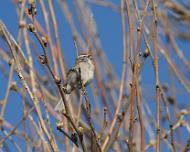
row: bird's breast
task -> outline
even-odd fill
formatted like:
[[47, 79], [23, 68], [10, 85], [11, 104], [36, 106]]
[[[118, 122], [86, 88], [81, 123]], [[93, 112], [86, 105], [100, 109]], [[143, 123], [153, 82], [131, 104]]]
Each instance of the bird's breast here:
[[80, 63], [81, 77], [82, 80], [84, 85], [86, 85], [91, 82], [94, 76], [94, 65], [92, 64], [88, 64], [90, 63], [86, 64], [88, 63]]

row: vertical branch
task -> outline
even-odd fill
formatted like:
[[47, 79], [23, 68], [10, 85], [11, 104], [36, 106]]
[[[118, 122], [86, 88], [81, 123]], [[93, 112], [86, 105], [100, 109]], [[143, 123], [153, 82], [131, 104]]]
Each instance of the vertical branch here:
[[127, 58], [126, 47], [126, 36], [125, 23], [124, 8], [124, 4], [125, 4], [124, 0], [121, 0], [121, 9], [122, 25], [123, 41], [123, 63], [121, 79], [120, 83], [119, 94], [118, 105], [116, 109], [115, 115], [110, 127], [108, 134], [102, 146], [102, 151], [105, 151], [105, 149], [108, 149], [107, 146], [114, 129], [114, 127], [116, 123], [116, 121], [119, 115], [120, 110], [122, 103], [122, 98], [124, 86], [126, 71]]
[[159, 88], [161, 99], [162, 97], [162, 100], [166, 109], [166, 113], [169, 125], [170, 131], [171, 145], [173, 149], [173, 152], [176, 152], [175, 144], [174, 135], [173, 125], [171, 119], [169, 109], [167, 104], [167, 100], [165, 96], [162, 88], [160, 87], [159, 86], [160, 90]]
[[52, 0], [48, 0], [48, 5], [50, 10], [51, 20], [52, 18], [53, 27], [55, 35], [56, 46], [56, 50], [55, 48], [54, 51], [52, 55], [53, 55], [53, 58], [55, 70], [55, 75], [57, 76], [59, 75], [58, 71], [57, 62], [56, 62], [58, 55], [58, 53], [60, 49], [59, 37], [57, 28], [57, 24], [55, 16], [54, 11]]
[[[169, 68], [170, 76], [170, 81], [171, 95], [174, 102], [173, 107], [174, 114], [175, 120], [176, 122], [178, 118], [178, 113], [176, 99], [176, 87], [174, 83], [174, 78], [173, 74], [174, 74], [171, 68]], [[182, 136], [180, 128], [179, 127], [176, 131], [176, 133], [180, 149], [181, 152], [183, 149]]]
[[156, 133], [156, 152], [160, 152], [160, 131], [161, 133], [160, 128], [160, 87], [159, 89], [160, 85], [159, 78], [158, 63], [158, 59], [157, 42], [157, 26], [158, 22], [157, 17], [157, 10], [156, 5], [155, 5], [153, 0], [152, 0], [153, 14], [153, 39], [154, 55], [154, 63], [155, 71], [156, 87], [156, 115], [157, 113], [156, 122], [157, 122], [156, 125], [157, 130]]
[[137, 97], [137, 107], [139, 118], [140, 123], [141, 135], [141, 146], [140, 144], [141, 148], [141, 152], [144, 152], [145, 150], [144, 135], [144, 124], [143, 117], [142, 106], [142, 102], [140, 94], [140, 88], [138, 82], [137, 83], [136, 91]]
[[[133, 125], [134, 120], [134, 116], [135, 110], [134, 112], [135, 102], [135, 98], [137, 90], [138, 84], [138, 76], [139, 66], [140, 68], [139, 63], [140, 46], [141, 42], [141, 37], [143, 30], [144, 23], [144, 19], [146, 15], [147, 9], [149, 4], [149, 0], [147, 0], [146, 3], [146, 5], [143, 11], [142, 18], [140, 21], [140, 28], [139, 26], [137, 30], [138, 34], [137, 39], [136, 48], [135, 63], [133, 65], [132, 72], [132, 76], [131, 93], [131, 107], [130, 116], [129, 133], [129, 151], [132, 152], [133, 150], [133, 137], [134, 123]], [[137, 5], [136, 8], [138, 9]]]
[[[54, 11], [52, 0], [48, 0], [48, 4], [50, 9], [51, 18], [53, 23], [53, 27], [55, 35], [55, 39], [56, 47], [57, 54], [56, 59], [58, 56], [59, 62], [60, 63], [62, 68], [61, 68], [63, 76], [65, 77], [65, 75], [66, 71], [65, 73], [64, 61], [63, 63], [64, 59], [61, 52], [60, 43], [58, 30], [57, 25], [56, 17]], [[56, 75], [58, 75], [58, 71], [57, 70]]]
[[57, 50], [53, 47], [51, 35], [49, 23], [49, 20], [48, 13], [44, 4], [43, 0], [39, 0], [39, 3], [43, 14], [46, 27], [47, 35], [46, 34], [47, 41], [49, 45], [51, 52], [51, 53], [53, 60], [53, 66], [56, 73], [56, 74], [58, 73], [58, 69], [56, 61], [57, 55]]
[[129, 33], [128, 37], [129, 43], [129, 59], [131, 66], [132, 69], [133, 63], [133, 27], [131, 17], [130, 2], [127, 0], [126, 0], [127, 12], [128, 19], [129, 29]]
[[190, 137], [189, 137], [186, 144], [184, 151], [184, 152], [188, 152], [190, 149]]
[[[97, 152], [101, 152], [101, 148], [98, 142], [98, 139], [94, 128], [92, 122], [91, 107], [89, 99], [86, 93], [86, 90], [84, 86], [83, 85], [82, 92], [83, 96], [84, 94], [86, 104], [85, 109], [84, 109], [86, 114], [88, 123], [92, 132], [92, 134], [94, 137], [96, 148], [95, 148]], [[92, 144], [93, 146], [93, 143]]]
[[10, 67], [9, 78], [6, 92], [5, 97], [3, 101], [2, 107], [1, 108], [0, 119], [3, 119], [3, 117], [5, 110], [8, 100], [8, 96], [9, 96], [12, 83], [12, 80], [15, 66], [14, 65], [14, 60], [10, 60]]

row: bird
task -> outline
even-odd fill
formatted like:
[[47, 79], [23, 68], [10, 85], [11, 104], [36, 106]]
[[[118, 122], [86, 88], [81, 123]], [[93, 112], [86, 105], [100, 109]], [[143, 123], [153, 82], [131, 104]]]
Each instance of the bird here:
[[83, 87], [81, 86], [86, 86], [93, 80], [94, 74], [94, 65], [92, 59], [92, 55], [90, 54], [82, 54], [77, 57], [76, 62], [73, 68], [70, 69], [67, 74], [66, 80], [64, 84], [63, 89], [66, 94], [70, 94], [73, 90], [77, 89], [81, 89]]
[[[67, 95], [71, 94], [71, 92], [77, 89], [82, 89], [80, 88], [85, 87], [91, 83], [94, 77], [95, 66], [94, 65], [93, 59], [91, 54], [80, 54], [76, 59], [74, 66], [68, 71], [66, 76], [66, 80], [64, 83], [62, 88], [64, 93]], [[61, 99], [57, 104], [54, 109], [57, 111], [61, 111], [59, 110], [63, 108], [63, 103]]]

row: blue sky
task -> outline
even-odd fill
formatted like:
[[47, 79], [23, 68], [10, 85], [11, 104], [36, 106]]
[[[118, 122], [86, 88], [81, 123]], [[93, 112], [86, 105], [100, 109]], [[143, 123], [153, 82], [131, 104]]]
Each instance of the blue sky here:
[[[115, 12], [110, 9], [98, 6], [90, 5], [97, 25], [99, 37], [100, 37], [102, 47], [106, 54], [112, 66], [114, 71], [118, 74], [118, 79], [120, 79], [122, 68], [122, 39], [121, 22], [121, 18], [120, 13]], [[70, 68], [74, 64], [75, 56], [73, 56], [75, 49], [73, 43], [72, 34], [67, 22], [66, 22], [58, 4], [59, 3], [55, 3], [55, 9], [57, 14], [57, 19], [59, 28], [61, 47], [64, 51], [66, 63]], [[154, 86], [155, 84], [155, 78], [151, 60], [148, 58], [142, 71], [141, 79], [140, 83], [144, 89], [141, 90], [145, 95], [142, 101], [149, 104], [150, 108], [155, 110], [152, 110], [154, 116], [156, 108], [154, 100], [155, 92]], [[12, 35], [16, 38], [18, 29], [18, 16], [17, 18], [15, 7], [11, 0], [4, 0], [0, 7], [0, 18], [5, 24], [9, 30]], [[19, 121], [22, 115], [22, 104], [21, 99], [15, 92], [11, 92], [9, 99], [8, 107], [5, 116], [10, 123], [15, 124]], [[166, 61], [160, 53], [159, 55], [159, 75], [161, 84], [169, 84], [168, 66], [166, 66]], [[189, 105], [189, 96], [184, 90], [178, 80], [174, 77], [177, 90], [177, 104], [185, 105]], [[1, 101], [4, 97], [8, 80], [0, 70], [0, 99]], [[190, 62], [189, 44], [187, 41], [177, 40], [178, 44], [183, 51], [186, 57]], [[77, 18], [76, 13], [73, 7], [72, 1], [67, 1], [69, 8], [71, 11], [75, 20], [78, 30], [80, 29], [78, 21], [75, 19]], [[185, 72], [185, 70], [174, 53], [172, 53], [172, 57], [182, 72]], [[183, 141], [187, 140], [188, 135], [187, 131], [183, 129]], [[39, 12], [37, 15], [38, 19], [42, 17], [39, 6], [38, 7]], [[119, 0], [112, 0], [113, 3], [121, 5]], [[11, 102], [17, 102], [16, 107], [11, 106]], [[19, 80], [15, 74], [13, 79]], [[18, 139], [18, 143], [22, 145], [22, 141]], [[0, 63], [8, 67], [5, 63], [1, 63], [0, 59]], [[165, 152], [165, 147], [162, 147]], [[185, 74], [188, 76], [189, 72]], [[42, 21], [42, 25], [44, 24]]]

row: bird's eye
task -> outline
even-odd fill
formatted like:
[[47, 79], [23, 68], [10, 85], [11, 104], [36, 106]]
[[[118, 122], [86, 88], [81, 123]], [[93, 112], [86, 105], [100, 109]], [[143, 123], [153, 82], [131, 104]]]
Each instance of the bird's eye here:
[[92, 55], [88, 55], [88, 58], [92, 60]]

